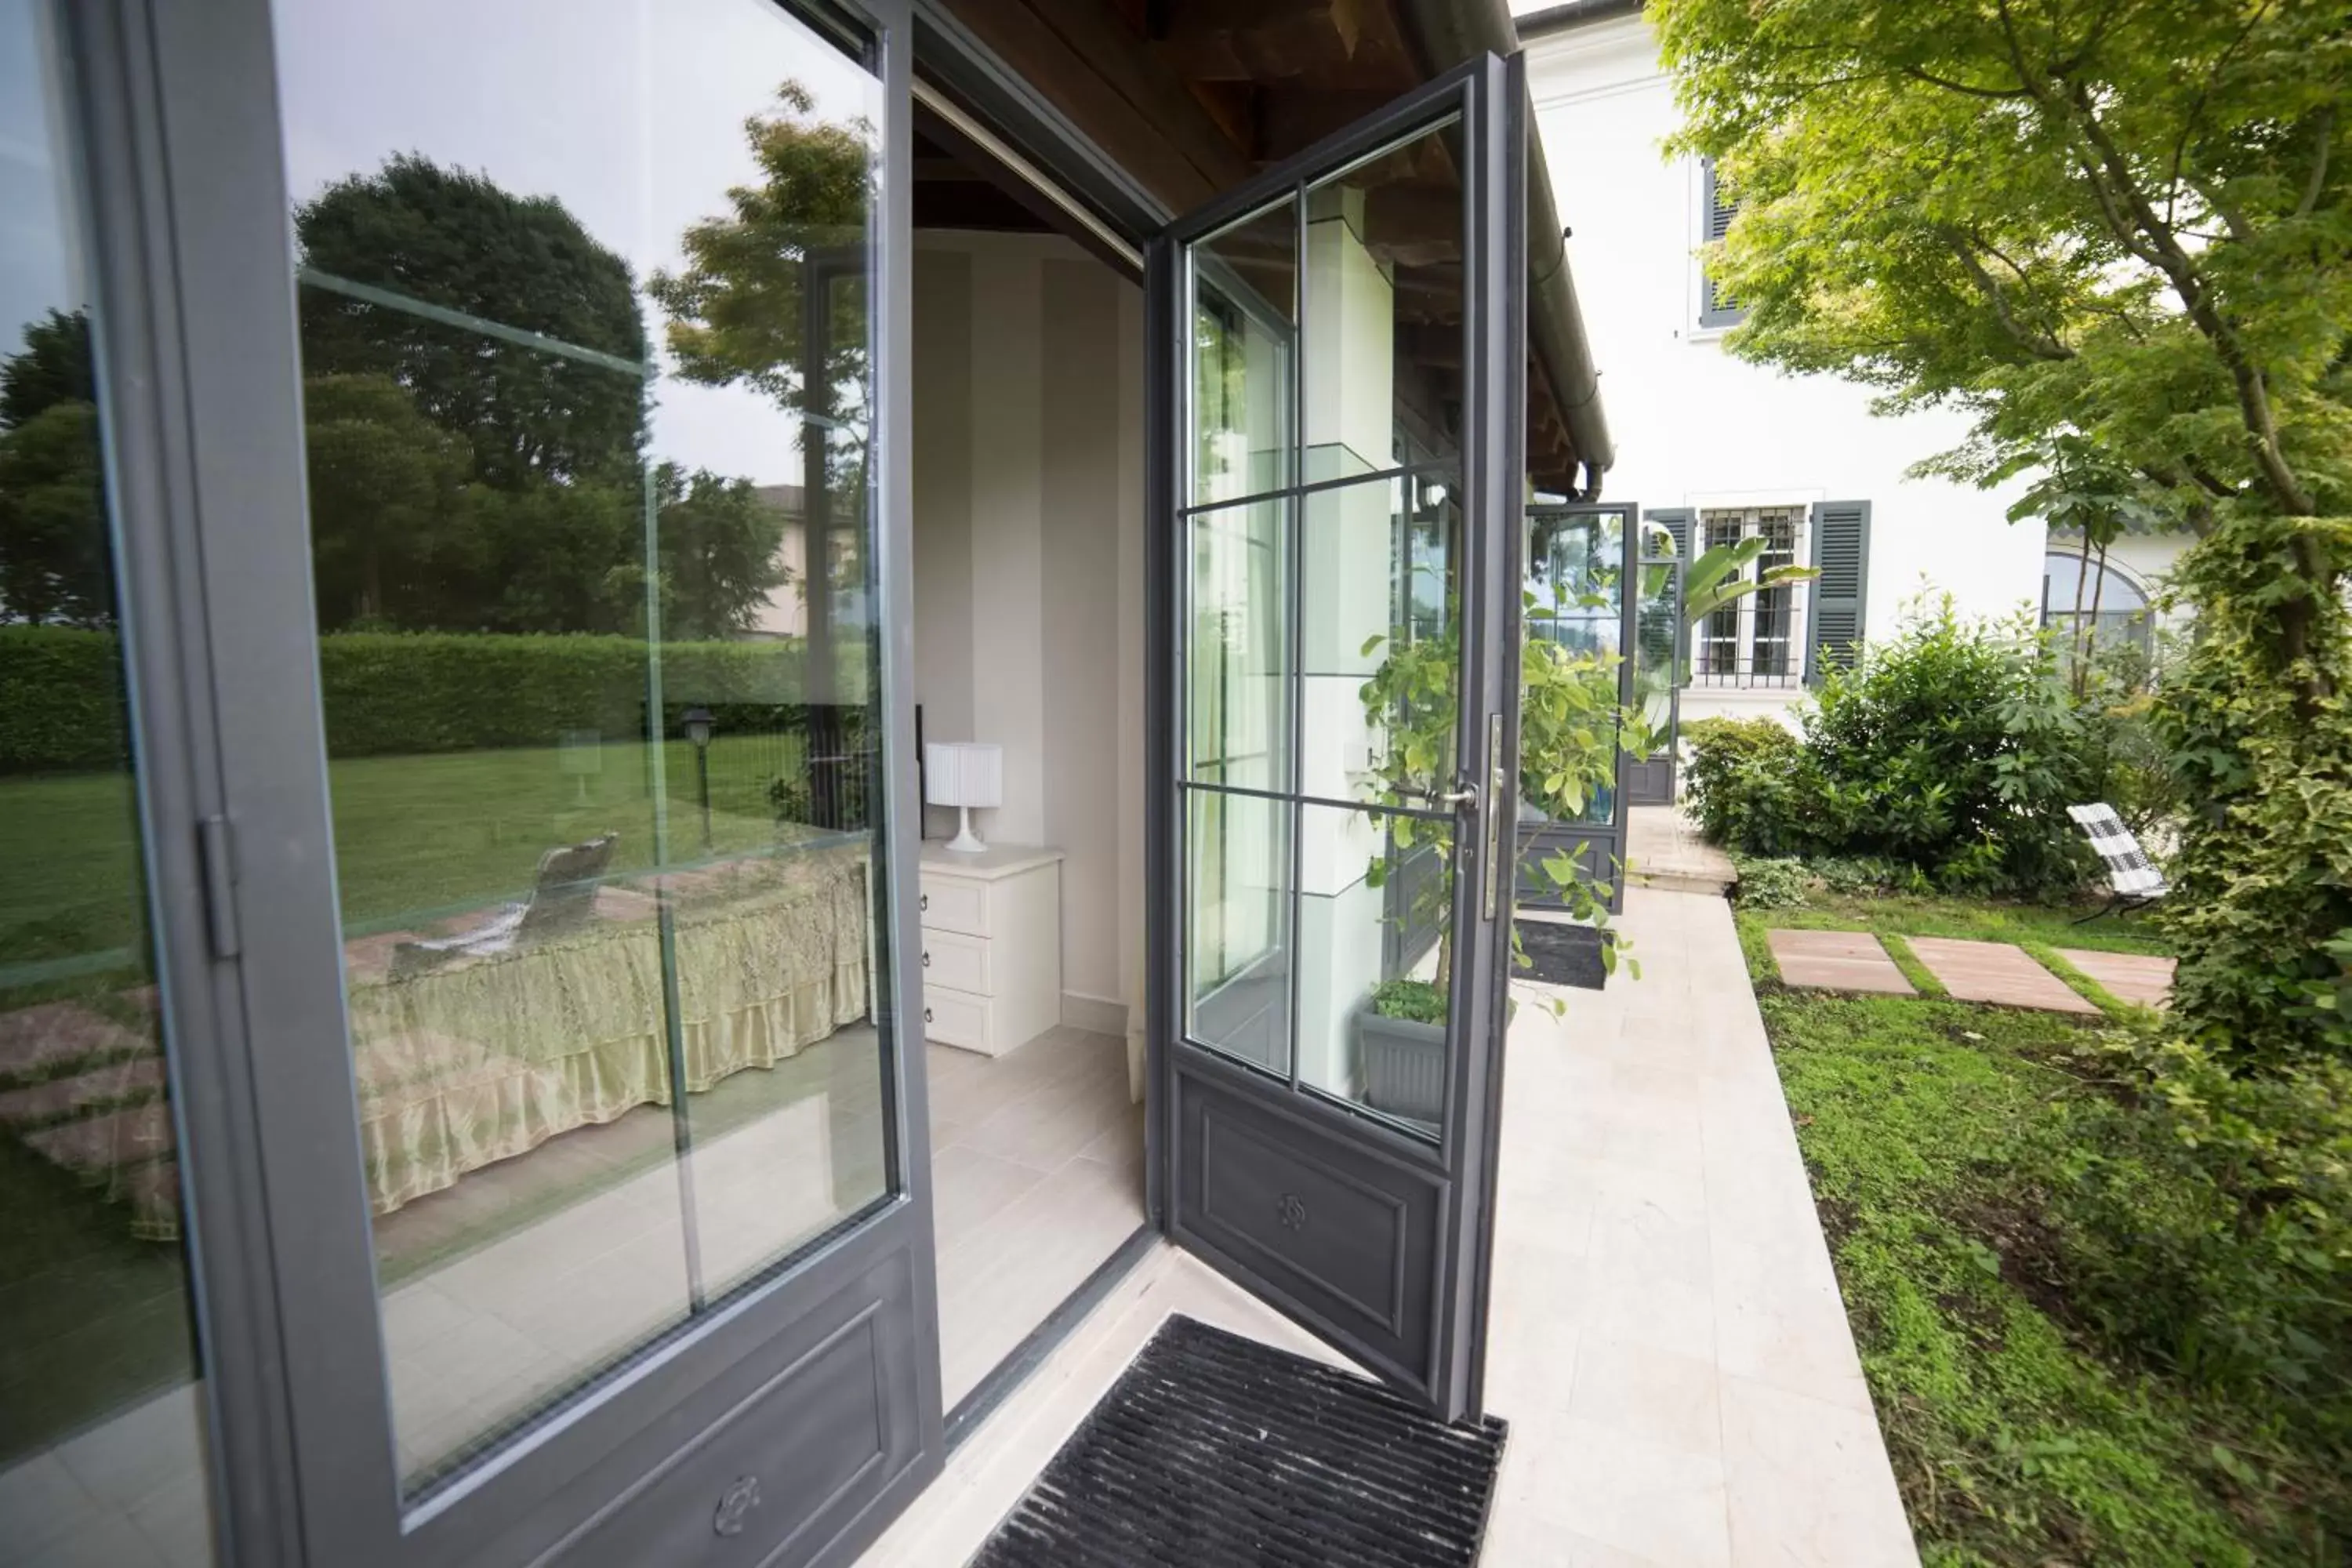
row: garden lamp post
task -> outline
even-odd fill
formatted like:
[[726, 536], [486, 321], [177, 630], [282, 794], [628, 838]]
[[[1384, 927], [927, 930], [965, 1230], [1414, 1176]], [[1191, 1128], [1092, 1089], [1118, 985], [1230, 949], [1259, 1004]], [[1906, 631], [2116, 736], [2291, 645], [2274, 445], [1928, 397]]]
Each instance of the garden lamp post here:
[[682, 719], [687, 737], [695, 749], [700, 807], [703, 847], [707, 852], [712, 847], [712, 837], [708, 765], [708, 748], [712, 737], [714, 727], [713, 715], [705, 708], [698, 706], [688, 710]]

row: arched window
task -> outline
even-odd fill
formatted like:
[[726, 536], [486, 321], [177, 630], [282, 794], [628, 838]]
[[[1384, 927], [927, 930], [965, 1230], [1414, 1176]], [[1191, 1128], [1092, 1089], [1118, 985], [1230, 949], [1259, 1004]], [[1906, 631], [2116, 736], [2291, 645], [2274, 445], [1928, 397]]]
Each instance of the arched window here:
[[2053, 548], [2045, 556], [2041, 623], [2068, 635], [2068, 647], [2081, 647], [2086, 629], [2098, 647], [2135, 646], [2146, 650], [2150, 647], [2151, 611], [2146, 591], [2118, 566], [2101, 563], [2095, 554], [2087, 563], [2079, 552]]

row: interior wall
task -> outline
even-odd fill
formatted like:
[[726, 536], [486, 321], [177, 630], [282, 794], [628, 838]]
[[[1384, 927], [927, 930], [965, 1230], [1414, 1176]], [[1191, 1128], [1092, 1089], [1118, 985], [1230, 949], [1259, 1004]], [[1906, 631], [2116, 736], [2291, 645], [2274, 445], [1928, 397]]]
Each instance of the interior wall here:
[[[983, 838], [1061, 847], [1064, 1021], [1121, 1033], [1130, 1002], [1139, 1008], [1141, 942], [1141, 317], [1139, 290], [1059, 237], [923, 231], [918, 235], [914, 273], [916, 693], [928, 741], [981, 741], [1003, 746], [1003, 805], [974, 815]], [[950, 814], [929, 811], [927, 834], [950, 833]]]

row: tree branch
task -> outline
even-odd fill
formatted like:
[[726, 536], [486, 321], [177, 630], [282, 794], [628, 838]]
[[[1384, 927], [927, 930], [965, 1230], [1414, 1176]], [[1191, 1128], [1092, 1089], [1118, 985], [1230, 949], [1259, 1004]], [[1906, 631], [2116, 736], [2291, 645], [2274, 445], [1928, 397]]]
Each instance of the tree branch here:
[[2322, 195], [2330, 161], [2336, 113], [2336, 104], [2330, 103], [2322, 107], [2317, 113], [2318, 148], [2304, 195], [2293, 215], [2295, 219], [2308, 218], [2314, 213]]
[[2058, 363], [2074, 358], [2074, 351], [2046, 331], [2030, 331], [2015, 320], [2004, 289], [1979, 260], [1968, 237], [1954, 229], [1942, 228], [1938, 230], [1990, 305], [2002, 328], [2014, 342], [2037, 358]]
[[2133, 178], [2128, 163], [2099, 119], [2086, 87], [2074, 82], [2070, 98], [2075, 124], [2096, 157], [2084, 164], [2105, 207], [2118, 199], [2128, 205], [2152, 254], [2148, 258], [2166, 275], [2193, 323], [2212, 345], [2232, 379], [2257, 465], [2283, 510], [2293, 515], [2315, 515], [2315, 502], [2285, 459], [2263, 376], [2250, 357], [2235, 328], [2217, 306], [2194, 260], [2162, 220]]
[[1916, 66], [1902, 67], [1905, 74], [1923, 82], [1969, 96], [1998, 100], [2026, 99], [2033, 96], [2026, 88], [1999, 89], [1975, 85], [1945, 78]]

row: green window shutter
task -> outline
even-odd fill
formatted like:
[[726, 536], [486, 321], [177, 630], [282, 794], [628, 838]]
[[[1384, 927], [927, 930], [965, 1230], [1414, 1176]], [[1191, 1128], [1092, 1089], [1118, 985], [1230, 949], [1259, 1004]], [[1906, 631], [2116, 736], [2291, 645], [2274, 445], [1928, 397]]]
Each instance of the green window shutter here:
[[1695, 520], [1695, 510], [1685, 508], [1670, 509], [1647, 509], [1642, 513], [1644, 522], [1664, 528], [1673, 538], [1675, 556], [1687, 563], [1691, 557], [1691, 539]]
[[[1692, 556], [1692, 541], [1696, 521], [1695, 509], [1685, 508], [1647, 509], [1642, 513], [1643, 525], [1663, 528], [1672, 539], [1675, 556], [1681, 563], [1680, 572], [1687, 572]], [[1675, 636], [1675, 687], [1687, 686], [1690, 668], [1689, 628], [1680, 599], [1678, 575]]]
[[[1710, 244], [1725, 238], [1739, 206], [1736, 198], [1727, 195], [1717, 182], [1715, 160], [1709, 156], [1702, 159], [1703, 238]], [[1719, 289], [1714, 279], [1701, 269], [1700, 326], [1708, 328], [1731, 326], [1743, 319], [1746, 311], [1732, 297]]]
[[1820, 572], [1810, 586], [1806, 664], [1806, 682], [1817, 685], [1826, 662], [1851, 668], [1865, 630], [1871, 503], [1866, 500], [1815, 502], [1811, 510], [1811, 548], [1810, 563]]

